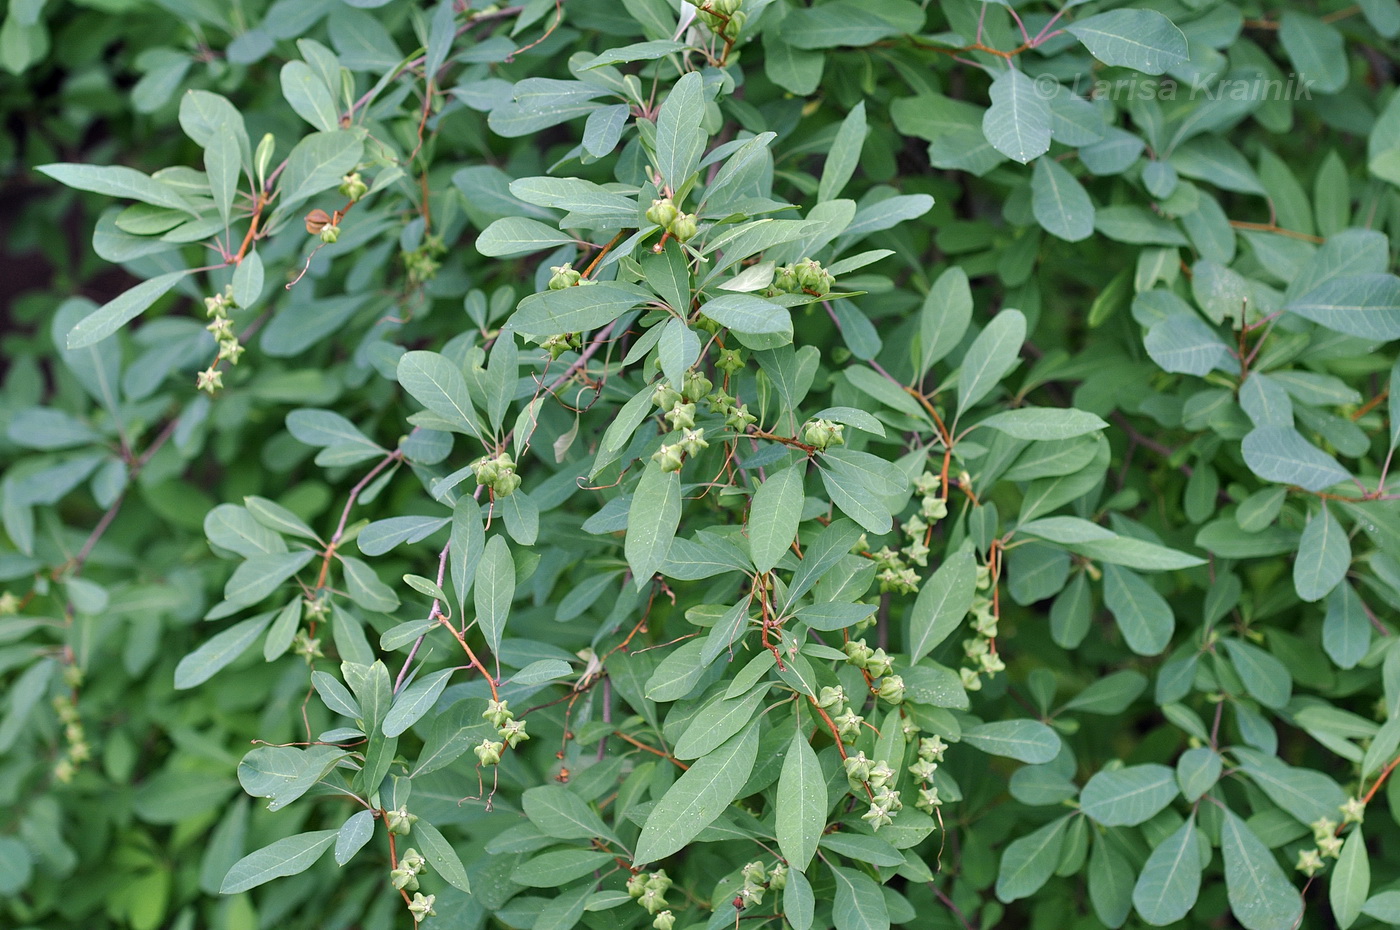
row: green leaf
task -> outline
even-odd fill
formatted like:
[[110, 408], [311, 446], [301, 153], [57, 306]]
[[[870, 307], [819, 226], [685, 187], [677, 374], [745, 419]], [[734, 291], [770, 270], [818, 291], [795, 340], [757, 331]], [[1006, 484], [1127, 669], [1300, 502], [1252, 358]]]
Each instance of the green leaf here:
[[1011, 842], [1003, 853], [996, 881], [995, 893], [998, 900], [1007, 903], [1029, 897], [1039, 891], [1054, 872], [1059, 863], [1064, 843], [1066, 830], [1073, 815], [1065, 815], [1034, 831]]
[[395, 737], [403, 733], [432, 709], [448, 683], [455, 669], [443, 669], [421, 677], [399, 693], [383, 721], [381, 729], [386, 737]]
[[1325, 597], [1342, 582], [1350, 565], [1352, 556], [1350, 540], [1341, 526], [1324, 503], [1317, 514], [1310, 519], [1299, 540], [1299, 554], [1294, 563], [1293, 575], [1294, 585], [1299, 597], [1306, 602], [1316, 602]]
[[289, 106], [300, 116], [314, 127], [324, 131], [335, 131], [339, 124], [339, 114], [331, 91], [317, 74], [303, 61], [293, 60], [286, 63], [281, 69], [280, 80], [283, 95]]
[[1148, 582], [1133, 572], [1112, 564], [1104, 565], [1104, 604], [1113, 615], [1128, 647], [1137, 655], [1154, 656], [1165, 650], [1170, 641], [1175, 628], [1175, 619], [1170, 605]]
[[1055, 159], [1043, 156], [1036, 160], [1032, 178], [1032, 211], [1038, 223], [1051, 234], [1066, 241], [1077, 242], [1088, 238], [1094, 231], [1094, 206], [1083, 186]]
[[803, 872], [794, 868], [789, 873], [786, 887], [783, 890], [782, 905], [784, 917], [795, 930], [811, 930], [815, 908], [815, 897], [809, 881]]
[[633, 861], [637, 865], [658, 861], [684, 848], [706, 827], [715, 821], [736, 797], [752, 772], [758, 749], [758, 721], [694, 764], [672, 785], [649, 815], [637, 843]]
[[311, 866], [337, 839], [340, 830], [323, 830], [298, 834], [275, 842], [244, 857], [234, 864], [225, 876], [220, 889], [221, 894], [231, 895], [247, 891], [275, 878], [298, 874]]
[[157, 276], [129, 289], [91, 313], [73, 327], [67, 334], [66, 345], [70, 350], [88, 347], [104, 340], [143, 312], [190, 273], [187, 271], [177, 271]]
[[1248, 930], [1286, 930], [1296, 926], [1302, 917], [1303, 903], [1297, 890], [1288, 879], [1270, 851], [1238, 816], [1228, 809], [1223, 809], [1221, 829], [1222, 848], [1228, 897], [1235, 918]]
[[1051, 140], [1051, 111], [1047, 100], [1039, 93], [1035, 82], [1024, 73], [1013, 66], [995, 76], [989, 92], [992, 104], [984, 114], [982, 127], [986, 140], [998, 151], [1023, 165], [1048, 151]]
[[1390, 425], [1389, 440], [1389, 448], [1394, 451], [1400, 444], [1400, 358], [1398, 358], [1391, 370], [1389, 380], [1389, 391], [1388, 408]]
[[915, 663], [928, 654], [956, 630], [968, 613], [976, 594], [976, 560], [971, 548], [962, 548], [948, 556], [930, 578], [923, 583], [910, 613], [907, 638], [910, 664]]
[[410, 351], [401, 356], [397, 364], [396, 377], [400, 385], [423, 406], [446, 421], [459, 431], [474, 436], [484, 436], [483, 428], [470, 396], [466, 380], [460, 368], [440, 354], [428, 351]]
[[229, 603], [244, 606], [255, 604], [272, 594], [280, 585], [311, 561], [315, 553], [308, 549], [291, 552], [252, 556], [237, 568], [226, 584], [224, 591], [225, 600]]
[[1226, 638], [1221, 641], [1249, 694], [1265, 706], [1275, 709], [1282, 709], [1291, 697], [1292, 679], [1286, 666], [1272, 655], [1253, 645], [1234, 638]]
[[854, 0], [836, 0], [816, 7], [794, 9], [783, 19], [781, 33], [784, 42], [802, 49], [817, 49], [866, 45], [893, 35], [918, 32], [924, 21], [924, 12], [910, 3], [882, 3], [873, 5]]
[[548, 250], [574, 241], [573, 236], [533, 219], [521, 217], [505, 217], [490, 224], [475, 241], [476, 248], [482, 255], [490, 257], [516, 257]]
[[1333, 25], [1294, 9], [1283, 10], [1279, 25], [1278, 37], [1298, 73], [1300, 79], [1311, 81], [1310, 87], [1322, 94], [1331, 94], [1340, 90], [1346, 85], [1349, 75], [1349, 67], [1342, 35]]
[[1202, 865], [1193, 815], [1188, 818], [1179, 828], [1153, 848], [1133, 889], [1133, 905], [1144, 921], [1154, 926], [1164, 926], [1182, 920], [1194, 905], [1200, 892]]
[[1027, 719], [1012, 720], [978, 724], [963, 730], [962, 741], [984, 752], [994, 755], [1012, 758], [1028, 764], [1039, 764], [1048, 762], [1055, 758], [1061, 748], [1061, 740], [1054, 730], [1041, 722]]
[[244, 505], [257, 521], [281, 534], [296, 536], [319, 542], [319, 537], [308, 525], [288, 509], [270, 500], [253, 495], [244, 498]]
[[1218, 752], [1208, 747], [1197, 747], [1188, 750], [1179, 758], [1176, 772], [1177, 780], [1183, 795], [1188, 801], [1195, 803], [1201, 796], [1218, 782], [1222, 771], [1222, 759]]
[[769, 690], [766, 685], [755, 688], [747, 694], [729, 699], [726, 694], [717, 694], [702, 705], [695, 718], [676, 741], [671, 753], [678, 759], [687, 760], [701, 757], [712, 751], [748, 724]]
[[477, 569], [474, 590], [474, 602], [478, 623], [493, 653], [498, 651], [516, 588], [516, 571], [509, 546], [501, 536], [495, 535], [487, 541]]
[[1338, 809], [1345, 799], [1345, 794], [1331, 778], [1317, 771], [1289, 766], [1276, 757], [1240, 747], [1230, 750], [1239, 760], [1240, 767], [1272, 801], [1300, 823], [1310, 824], [1324, 817], [1335, 818]]
[[481, 554], [485, 543], [484, 529], [480, 507], [472, 496], [464, 494], [458, 500], [454, 508], [449, 546], [449, 561], [453, 588], [458, 606], [458, 616], [464, 616], [467, 595], [474, 581]]
[[656, 168], [665, 184], [673, 193], [677, 193], [695, 170], [704, 149], [706, 135], [700, 127], [705, 115], [704, 82], [699, 72], [689, 72], [676, 82], [658, 114], [656, 124]]
[[351, 422], [341, 415], [328, 410], [308, 409], [298, 409], [290, 412], [286, 418], [287, 429], [295, 439], [307, 445], [318, 447], [355, 446], [363, 449], [367, 456], [377, 454], [384, 455], [387, 451], [371, 440]]
[[1400, 891], [1387, 891], [1376, 894], [1368, 899], [1362, 909], [1363, 913], [1385, 923], [1393, 925], [1400, 921]]
[[1069, 439], [1108, 428], [1108, 424], [1096, 415], [1077, 409], [1066, 409], [1025, 407], [998, 412], [977, 424], [992, 428], [1017, 439], [1032, 441], [1041, 441]]
[[381, 555], [402, 544], [421, 542], [446, 525], [452, 518], [424, 515], [415, 515], [388, 518], [367, 524], [355, 540], [362, 553], [372, 556]]
[[333, 130], [313, 133], [305, 137], [292, 149], [281, 177], [278, 214], [284, 215], [312, 196], [340, 184], [342, 177], [354, 169], [360, 161], [364, 146], [357, 130]]
[[853, 107], [842, 123], [827, 155], [817, 193], [818, 202], [828, 201], [838, 197], [855, 172], [868, 131], [865, 106], [863, 99]]
[[886, 902], [880, 886], [863, 872], [833, 865], [829, 867], [835, 881], [835, 897], [833, 905], [832, 916], [837, 930], [889, 930], [890, 920]]
[[613, 859], [613, 853], [583, 849], [563, 849], [546, 852], [518, 865], [510, 874], [510, 881], [518, 885], [535, 888], [556, 888], [592, 872]]
[[921, 307], [919, 329], [920, 336], [916, 368], [921, 375], [946, 356], [962, 339], [971, 320], [973, 301], [967, 274], [960, 266], [954, 265], [940, 275], [935, 281]]
[[794, 328], [790, 311], [776, 303], [750, 294], [735, 293], [722, 295], [703, 304], [701, 310], [706, 316], [726, 327], [740, 333], [757, 334], [785, 334], [790, 337]]
[[1130, 670], [1125, 670], [1110, 674], [1093, 682], [1064, 703], [1061, 710], [1104, 715], [1116, 715], [1127, 709], [1146, 689], [1147, 681], [1143, 674]]
[[1345, 841], [1339, 859], [1329, 878], [1329, 901], [1339, 930], [1347, 930], [1361, 914], [1369, 894], [1371, 880], [1369, 855], [1366, 847], [1361, 825], [1357, 824]]
[[[687, 257], [680, 245], [671, 239], [660, 254], [648, 251], [640, 261], [646, 282], [680, 315], [689, 315], [691, 303], [691, 274]], [[683, 320], [677, 318], [676, 322], [684, 326]], [[634, 203], [630, 208], [634, 214], [636, 208]]]
[[784, 857], [794, 870], [805, 871], [814, 855], [826, 823], [827, 805], [827, 779], [803, 731], [799, 729], [794, 736], [784, 760], [777, 788], [775, 821], [777, 842]]
[[1026, 319], [1019, 310], [1005, 309], [996, 315], [969, 347], [958, 373], [957, 384], [958, 399], [957, 410], [958, 416], [984, 398], [1016, 365], [1021, 347], [1026, 337]]
[[[232, 128], [221, 124], [212, 143], [204, 150], [204, 163], [214, 201], [220, 217], [226, 227], [230, 222], [231, 211], [241, 172], [237, 141]], [[254, 251], [246, 256], [239, 264], [239, 270], [245, 265], [260, 267]], [[243, 301], [237, 299], [237, 292], [235, 298], [239, 306], [249, 306]]]
[[188, 201], [172, 186], [131, 168], [123, 166], [102, 166], [82, 164], [57, 163], [37, 166], [35, 170], [71, 188], [175, 209], [191, 215], [195, 212]]
[[755, 568], [761, 573], [770, 571], [787, 551], [796, 537], [802, 511], [804, 474], [806, 467], [805, 460], [769, 475], [754, 494], [748, 523], [749, 547]]
[[601, 838], [620, 845], [620, 841], [604, 823], [599, 815], [572, 791], [560, 785], [542, 785], [527, 789], [522, 796], [524, 813], [544, 835], [560, 839], [586, 839]]
[[1187, 38], [1174, 24], [1159, 12], [1141, 9], [1120, 9], [1092, 16], [1065, 26], [1065, 31], [1077, 38], [1093, 56], [1108, 65], [1126, 67], [1148, 74], [1161, 74], [1189, 57]]
[[1288, 301], [1284, 309], [1333, 330], [1365, 339], [1384, 341], [1400, 338], [1400, 277], [1390, 274], [1359, 274], [1331, 278], [1301, 296]]
[[334, 858], [337, 864], [342, 866], [352, 859], [373, 838], [375, 819], [375, 811], [363, 810], [352, 814], [338, 830], [334, 853]]
[[277, 811], [304, 795], [316, 785], [348, 752], [333, 746], [317, 745], [304, 750], [291, 747], [258, 747], [246, 754], [238, 767], [238, 778], [245, 791], [252, 796], [272, 798], [268, 810]]
[[640, 589], [650, 584], [654, 575], [665, 563], [678, 526], [681, 512], [680, 482], [678, 473], [662, 472], [656, 462], [648, 462], [644, 470], [628, 510], [627, 532], [624, 547], [626, 559], [631, 568], [636, 586]]
[[463, 892], [470, 893], [470, 883], [466, 872], [456, 851], [433, 825], [425, 819], [420, 818], [413, 828], [413, 841], [424, 855], [433, 871], [454, 887]]
[[1355, 667], [1368, 651], [1372, 632], [1369, 617], [1364, 603], [1351, 585], [1344, 582], [1335, 587], [1327, 598], [1327, 607], [1322, 630], [1323, 647], [1329, 657], [1340, 667], [1346, 669]]
[[611, 282], [546, 291], [523, 298], [509, 324], [514, 330], [528, 336], [541, 339], [557, 333], [590, 331], [610, 324], [626, 311], [655, 297], [650, 291], [634, 285]]
[[1194, 316], [1174, 315], [1152, 324], [1144, 340], [1144, 347], [1154, 362], [1166, 372], [1183, 373], [1203, 377], [1218, 367], [1229, 366], [1229, 348], [1205, 322]]
[[1179, 792], [1175, 772], [1166, 766], [1155, 764], [1145, 764], [1098, 772], [1086, 783], [1080, 795], [1080, 806], [1084, 813], [1104, 826], [1136, 826], [1152, 818], [1176, 798]]

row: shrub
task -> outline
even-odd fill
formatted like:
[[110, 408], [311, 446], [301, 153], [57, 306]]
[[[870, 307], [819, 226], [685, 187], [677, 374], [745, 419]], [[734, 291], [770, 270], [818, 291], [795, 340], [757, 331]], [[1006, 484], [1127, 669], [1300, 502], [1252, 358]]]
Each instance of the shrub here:
[[0, 733], [0, 904], [11, 926], [344, 927], [434, 926], [651, 927], [1079, 927], [1236, 922], [1252, 930], [1400, 922], [1394, 768], [1400, 760], [1400, 496], [1390, 490], [1400, 293], [1388, 231], [1400, 225], [1400, 97], [1392, 93], [1396, 0], [1273, 10], [1202, 0], [1080, 5], [756, 0], [490, 5], [291, 0], [231, 6], [188, 0], [107, 0], [77, 4], [12, 3], [0, 37], [15, 113], [60, 102], [13, 151], [44, 176], [94, 196], [30, 202], [25, 216], [93, 225], [92, 252], [124, 273], [121, 288], [87, 256], [53, 284], [101, 296], [19, 300], [7, 354], [0, 667], [8, 682]]

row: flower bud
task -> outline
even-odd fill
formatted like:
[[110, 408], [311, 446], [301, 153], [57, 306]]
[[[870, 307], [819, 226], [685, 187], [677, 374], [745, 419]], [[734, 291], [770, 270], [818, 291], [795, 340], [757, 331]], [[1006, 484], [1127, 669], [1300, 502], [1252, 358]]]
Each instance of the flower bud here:
[[934, 809], [942, 806], [942, 802], [938, 794], [938, 789], [933, 787], [921, 787], [918, 792], [918, 798], [915, 803], [915, 807], [928, 813], [932, 814]]
[[865, 670], [873, 677], [877, 678], [889, 674], [892, 666], [892, 660], [882, 648], [875, 648], [866, 659]]
[[847, 777], [857, 782], [864, 782], [869, 779], [874, 763], [861, 750], [853, 755], [849, 755], [842, 761]]
[[822, 686], [817, 699], [817, 706], [823, 709], [828, 709], [844, 705], [847, 699], [843, 688], [839, 685], [836, 686]]
[[876, 790], [886, 787], [895, 774], [892, 768], [886, 763], [882, 761], [876, 763], [871, 767], [868, 780], [872, 788]]
[[542, 348], [548, 351], [552, 360], [556, 360], [572, 348], [569, 338], [570, 334], [557, 334], [549, 337], [539, 344]]
[[816, 419], [805, 425], [803, 439], [809, 445], [819, 450], [823, 450], [832, 445], [844, 445], [844, 426], [826, 419]]
[[673, 472], [678, 472], [682, 469], [684, 461], [683, 451], [679, 443], [674, 444], [663, 444], [651, 458], [658, 463], [662, 472], [668, 473]]
[[780, 293], [798, 293], [801, 289], [794, 265], [785, 265], [776, 269], [772, 284], [772, 288]]
[[682, 402], [682, 395], [678, 392], [665, 380], [657, 384], [652, 396], [652, 402], [664, 412], [669, 412], [678, 404]]
[[368, 192], [368, 186], [358, 172], [352, 172], [343, 176], [339, 189], [340, 193], [352, 202], [358, 201]]
[[920, 739], [918, 751], [919, 758], [939, 762], [943, 761], [947, 745], [939, 735]]
[[877, 696], [891, 704], [899, 704], [904, 700], [905, 685], [902, 677], [895, 675], [889, 675], [881, 679], [877, 691]]
[[481, 764], [489, 766], [499, 764], [505, 745], [501, 742], [484, 739], [474, 750]]
[[652, 924], [653, 930], [673, 930], [675, 922], [675, 918], [673, 914], [670, 910], [663, 910], [655, 915]]
[[328, 225], [321, 229], [319, 234], [320, 238], [324, 244], [334, 244], [338, 239], [341, 231], [339, 225]]
[[778, 862], [769, 873], [767, 883], [769, 888], [775, 891], [779, 891], [784, 889], [786, 885], [788, 876], [788, 868], [783, 863]]
[[388, 811], [386, 815], [386, 827], [389, 833], [401, 836], [406, 836], [410, 834], [412, 826], [419, 818], [408, 812], [406, 806], [401, 806], [395, 810]]
[[696, 403], [678, 403], [665, 415], [665, 419], [670, 423], [673, 430], [687, 430], [695, 428]]
[[498, 735], [510, 748], [514, 749], [522, 742], [530, 738], [526, 730], [526, 722], [522, 720], [507, 720], [498, 730]]
[[683, 243], [694, 237], [698, 232], [698, 220], [695, 214], [680, 214], [668, 224], [667, 229], [675, 239]]
[[868, 646], [863, 638], [858, 640], [850, 640], [844, 643], [842, 648], [846, 655], [848, 663], [862, 669], [866, 668], [868, 661], [875, 651]]
[[704, 428], [694, 430], [688, 429], [684, 431], [682, 440], [678, 443], [686, 455], [695, 455], [709, 446], [704, 437]]
[[196, 382], [197, 389], [212, 394], [223, 387], [222, 372], [212, 367], [206, 370], [197, 373]]
[[508, 721], [514, 719], [514, 715], [508, 706], [508, 701], [498, 701], [493, 699], [488, 701], [487, 709], [481, 714], [482, 718], [489, 721], [494, 727], [500, 728]]
[[654, 915], [668, 907], [663, 892], [658, 890], [649, 884], [644, 888], [643, 892], [638, 899], [638, 903], [650, 914]]
[[653, 200], [650, 208], [646, 211], [645, 216], [648, 221], [664, 228], [668, 228], [679, 215], [679, 211], [670, 197]]
[[416, 923], [420, 923], [427, 917], [436, 915], [433, 905], [435, 901], [435, 895], [429, 895], [425, 896], [420, 893], [415, 893], [412, 901], [408, 906], [408, 910], [413, 916]]
[[746, 404], [740, 404], [726, 413], [725, 426], [740, 432], [745, 431], [749, 425], [757, 421], [757, 417], [749, 413], [748, 409]]
[[548, 289], [553, 290], [560, 290], [577, 285], [582, 276], [580, 272], [572, 268], [571, 263], [566, 263], [560, 266], [551, 267], [552, 274], [548, 282]]
[[740, 352], [736, 349], [722, 349], [715, 363], [715, 367], [720, 370], [732, 373], [742, 370], [745, 364]]
[[860, 728], [863, 722], [863, 718], [856, 714], [851, 708], [847, 707], [842, 713], [833, 718], [832, 722], [836, 724], [839, 739], [844, 743], [854, 742], [860, 736]]
[[417, 891], [420, 886], [415, 873], [409, 869], [399, 867], [391, 870], [390, 875], [391, 883], [395, 889], [410, 892]]
[[713, 382], [701, 372], [692, 370], [686, 373], [682, 388], [682, 394], [686, 401], [694, 404], [713, 390]]

